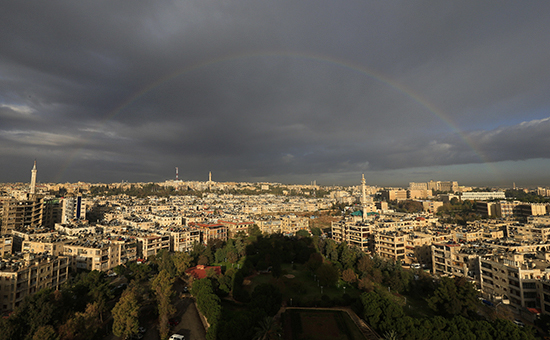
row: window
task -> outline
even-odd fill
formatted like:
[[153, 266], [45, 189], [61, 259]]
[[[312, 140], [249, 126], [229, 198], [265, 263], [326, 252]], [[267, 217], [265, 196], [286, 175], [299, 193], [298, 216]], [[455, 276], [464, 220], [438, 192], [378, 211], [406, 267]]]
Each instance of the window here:
[[522, 287], [523, 285], [523, 289], [536, 289], [536, 283], [534, 282], [523, 282]]

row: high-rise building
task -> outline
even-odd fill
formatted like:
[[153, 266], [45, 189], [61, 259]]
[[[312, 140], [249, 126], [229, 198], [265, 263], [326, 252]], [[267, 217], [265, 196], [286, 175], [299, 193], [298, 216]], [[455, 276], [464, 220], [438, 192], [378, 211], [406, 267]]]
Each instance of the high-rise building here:
[[62, 216], [61, 223], [65, 224], [74, 221], [85, 219], [86, 210], [86, 206], [82, 199], [82, 196], [78, 195], [79, 196], [67, 197], [63, 198]]
[[3, 235], [10, 234], [14, 230], [21, 230], [41, 226], [43, 221], [43, 198], [35, 198], [30, 200], [21, 200], [11, 199], [4, 202], [3, 209], [2, 224], [0, 234]]
[[43, 218], [44, 200], [42, 196], [36, 193], [36, 181], [37, 175], [36, 160], [31, 171], [31, 180], [29, 194], [25, 195], [26, 199], [19, 199], [11, 198], [4, 201], [3, 208], [2, 221], [0, 233], [2, 235], [11, 234], [11, 230], [23, 230], [26, 228], [32, 228], [40, 226], [43, 224]]

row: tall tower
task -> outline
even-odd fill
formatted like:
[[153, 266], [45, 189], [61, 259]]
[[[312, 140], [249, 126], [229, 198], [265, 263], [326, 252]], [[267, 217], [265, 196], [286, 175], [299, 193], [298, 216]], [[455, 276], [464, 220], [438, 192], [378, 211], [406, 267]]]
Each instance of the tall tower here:
[[36, 193], [36, 180], [37, 174], [36, 161], [35, 159], [33, 168], [31, 171], [31, 178], [30, 189], [30, 193], [31, 195], [35, 195]]
[[178, 167], [175, 167], [176, 182], [177, 181], [179, 180], [179, 171]]
[[367, 207], [366, 188], [366, 183], [365, 178], [363, 173], [361, 182], [362, 184], [362, 194], [361, 198], [362, 210], [362, 219], [364, 223], [366, 221], [367, 213]]

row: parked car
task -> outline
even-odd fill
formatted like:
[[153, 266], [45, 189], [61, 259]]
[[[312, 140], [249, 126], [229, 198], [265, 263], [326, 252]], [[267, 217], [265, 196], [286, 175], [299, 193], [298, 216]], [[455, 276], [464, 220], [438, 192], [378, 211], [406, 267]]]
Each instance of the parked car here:
[[180, 323], [179, 322], [177, 319], [171, 318], [173, 319], [169, 319], [169, 325], [172, 326], [176, 326]]
[[178, 334], [174, 334], [170, 336], [169, 340], [185, 340], [185, 337], [182, 335]]
[[515, 324], [521, 327], [524, 327], [525, 325], [522, 321], [518, 319], [515, 319], [513, 320], [514, 324]]

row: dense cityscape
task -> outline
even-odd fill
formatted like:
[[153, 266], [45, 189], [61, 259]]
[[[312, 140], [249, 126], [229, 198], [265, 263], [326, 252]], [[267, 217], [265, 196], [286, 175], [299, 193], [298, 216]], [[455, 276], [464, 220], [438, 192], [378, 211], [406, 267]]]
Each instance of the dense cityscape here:
[[[5, 329], [36, 295], [70, 289], [82, 273], [103, 273], [104, 286], [120, 293], [138, 285], [135, 272], [149, 264], [159, 272], [152, 280], [156, 283], [169, 256], [173, 272], [163, 288], [169, 305], [178, 305], [175, 293], [179, 288], [182, 300], [189, 286], [204, 321], [207, 338], [231, 338], [216, 331], [208, 310], [200, 301], [198, 282], [202, 279], [216, 281], [210, 293], [237, 301], [254, 301], [243, 277], [265, 272], [274, 278], [292, 277], [298, 263], [319, 278], [320, 295], [306, 300], [305, 288], [296, 296], [278, 293], [280, 301], [269, 316], [278, 315], [278, 334], [292, 339], [279, 313], [279, 307], [304, 305], [352, 306], [363, 298], [360, 293], [378, 292], [382, 286], [403, 297], [415, 289], [410, 281], [421, 280], [426, 274], [437, 281], [452, 278], [472, 287], [474, 302], [465, 316], [490, 314], [489, 320], [507, 320], [519, 331], [527, 324], [542, 335], [547, 329], [546, 316], [550, 314], [549, 251], [550, 220], [547, 188], [482, 188], [459, 186], [456, 181], [433, 181], [409, 184], [409, 188], [385, 188], [369, 185], [364, 175], [355, 187], [322, 187], [313, 182], [308, 185], [286, 185], [279, 183], [230, 183], [213, 181], [211, 172], [206, 182], [194, 182], [175, 179], [157, 183], [40, 183], [35, 161], [29, 183], [2, 184], [0, 297]], [[86, 336], [75, 331], [71, 333], [52, 320], [22, 337], [37, 339], [48, 325], [53, 339], [109, 338], [109, 334], [142, 338], [147, 328], [141, 327], [137, 313], [132, 327], [118, 325], [114, 308], [124, 299], [111, 294], [105, 297], [114, 306], [99, 313], [112, 316], [110, 322], [100, 321]], [[248, 269], [257, 237], [268, 239], [309, 240], [305, 256], [297, 254], [290, 269], [283, 270], [284, 259], [274, 259], [275, 249]], [[364, 337], [403, 336], [399, 330], [371, 323], [363, 307], [355, 311], [367, 325]], [[163, 340], [175, 330], [163, 326], [163, 319], [177, 315], [177, 308], [160, 307], [161, 289], [154, 294], [160, 302], [153, 327]], [[365, 268], [366, 255], [370, 262], [384, 263], [394, 269], [383, 278]], [[345, 298], [328, 303], [317, 298], [341, 285], [344, 290], [338, 293]], [[319, 272], [321, 264], [327, 266], [329, 274]], [[235, 266], [246, 268], [246, 273], [235, 272]], [[202, 338], [188, 330], [187, 336], [196, 339]], [[427, 301], [435, 298], [429, 294], [423, 297]], [[141, 279], [153, 274], [146, 272]]]
[[0, 16], [0, 340], [524, 340], [550, 340], [550, 163], [550, 95], [550, 1], [324, 1], [193, 0], [177, 1], [31, 1], [3, 1]]

